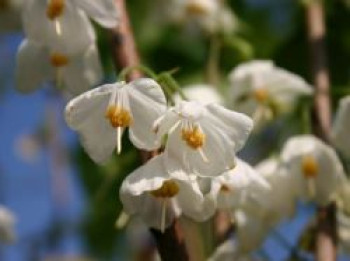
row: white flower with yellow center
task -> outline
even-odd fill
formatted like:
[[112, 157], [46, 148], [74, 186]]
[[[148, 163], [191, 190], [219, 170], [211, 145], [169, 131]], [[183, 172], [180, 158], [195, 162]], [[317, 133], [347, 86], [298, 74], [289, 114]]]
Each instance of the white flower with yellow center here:
[[270, 61], [261, 61], [257, 60], [244, 63], [233, 69], [229, 76], [232, 98], [232, 105], [234, 109], [252, 116], [255, 122], [261, 124], [274, 118], [279, 114], [288, 112], [293, 109], [298, 97], [312, 94], [314, 89], [299, 76], [276, 66]]
[[166, 109], [166, 101], [165, 96], [161, 88], [154, 80], [147, 78], [142, 78], [126, 84], [125, 82], [118, 82], [114, 84], [107, 84], [92, 90], [84, 93], [70, 101], [66, 107], [65, 114], [66, 121], [69, 126], [80, 133], [82, 145], [91, 158], [97, 163], [101, 163], [107, 160], [111, 155], [116, 147], [119, 155], [122, 149], [121, 142], [121, 137], [125, 128], [129, 127], [129, 137], [131, 141], [137, 148], [147, 150], [152, 150], [157, 148], [161, 145], [152, 128], [153, 121], [162, 115]]
[[285, 144], [281, 154], [281, 160], [290, 177], [290, 185], [291, 189], [294, 189], [296, 196], [302, 199], [312, 200], [321, 205], [326, 205], [333, 197], [339, 185], [346, 180], [342, 164], [333, 148], [323, 142], [315, 137], [310, 135], [303, 135], [290, 138]]
[[123, 182], [120, 191], [120, 200], [122, 201], [126, 214], [131, 215], [138, 215], [149, 226], [164, 231], [175, 220], [173, 219], [182, 214], [198, 221], [202, 221], [203, 217], [209, 217], [208, 213], [213, 214], [215, 209], [209, 209], [208, 205], [204, 205], [206, 200], [202, 193], [196, 179], [181, 180], [176, 178], [176, 175], [170, 176], [167, 171], [164, 165], [163, 154], [155, 157], [129, 175]]
[[171, 108], [161, 117], [154, 123], [154, 131], [160, 139], [166, 134], [168, 135], [164, 158], [169, 174], [181, 169], [185, 173], [192, 173], [198, 176], [207, 177], [217, 176], [230, 169], [235, 166], [235, 153], [243, 147], [248, 137], [253, 126], [251, 119], [243, 114], [228, 110], [219, 105], [211, 104], [205, 106], [195, 102], [182, 101], [182, 102]]
[[350, 130], [349, 132], [350, 126], [350, 122], [349, 118], [350, 110], [350, 96], [345, 96], [347, 97], [342, 98], [340, 102], [339, 107], [336, 114], [335, 120], [333, 124], [332, 133], [332, 140], [337, 149], [345, 155], [343, 156], [350, 157], [350, 143], [349, 138]]
[[100, 82], [102, 78], [102, 70], [98, 52], [95, 44], [91, 44], [83, 53], [70, 56], [64, 55], [57, 53], [50, 53], [49, 49], [39, 45], [32, 41], [28, 40], [24, 40], [20, 46], [17, 55], [16, 79], [17, 83], [16, 88], [23, 93], [28, 93], [34, 91], [45, 81], [52, 81], [56, 83], [57, 87], [64, 87], [70, 94], [79, 94], [88, 89], [92, 86]]
[[218, 188], [217, 199], [217, 205], [218, 209], [222, 209], [227, 210], [235, 209], [242, 206], [248, 198], [258, 193], [258, 191], [263, 190], [270, 191], [270, 186], [263, 177], [261, 177], [248, 163], [238, 158], [236, 160], [236, 167], [228, 171], [217, 177], [213, 178], [213, 187]]

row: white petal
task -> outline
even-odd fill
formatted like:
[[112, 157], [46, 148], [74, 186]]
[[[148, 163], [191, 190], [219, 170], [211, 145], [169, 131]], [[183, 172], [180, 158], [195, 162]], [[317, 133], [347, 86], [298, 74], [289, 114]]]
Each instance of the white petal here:
[[133, 172], [129, 175], [127, 177], [123, 182], [121, 187], [121, 191], [126, 191], [130, 194], [136, 196], [140, 195], [145, 192], [147, 192], [158, 189], [162, 186], [164, 181], [170, 179], [170, 177], [167, 173], [164, 167], [163, 162], [163, 155], [160, 155], [153, 158], [144, 165], [140, 167]]
[[339, 107], [336, 114], [332, 130], [332, 140], [337, 149], [339, 149], [346, 157], [350, 157], [350, 141], [349, 137], [350, 123], [349, 117], [350, 113], [350, 96], [345, 96], [347, 97], [342, 98], [340, 102]]
[[[200, 103], [204, 105], [212, 103], [223, 104], [224, 100], [223, 96], [219, 93], [216, 87], [205, 84], [194, 84], [196, 85], [183, 86], [182, 90], [188, 100], [197, 101]], [[173, 100], [177, 103], [182, 100], [181, 96], [179, 94], [175, 94]]]
[[26, 93], [32, 92], [40, 86], [45, 79], [51, 78], [53, 74], [52, 69], [49, 63], [49, 56], [47, 50], [38, 45], [33, 42], [25, 40], [21, 43], [17, 55], [16, 79], [17, 83], [16, 86], [19, 91]]
[[228, 136], [235, 145], [234, 151], [237, 151], [241, 149], [245, 143], [253, 127], [253, 123], [251, 119], [244, 114], [235, 112], [227, 109], [219, 105], [215, 104], [211, 104], [206, 106], [208, 110], [212, 115], [211, 120], [213, 120], [212, 124], [225, 133], [229, 135]]
[[141, 149], [149, 150], [153, 150], [160, 147], [160, 141], [153, 129], [153, 122], [161, 116], [166, 111], [166, 101], [165, 96], [160, 86], [152, 79], [143, 78], [134, 81], [128, 84], [126, 88], [130, 102], [130, 107], [133, 118], [133, 122], [129, 129], [129, 135], [130, 139], [135, 146]]
[[84, 55], [75, 57], [71, 59], [68, 65], [62, 68], [63, 72], [64, 83], [69, 92], [73, 94], [79, 94], [89, 89], [94, 85], [100, 82], [102, 78], [102, 69], [98, 52], [96, 47], [93, 43], [86, 51]]
[[119, 19], [119, 17], [118, 13], [116, 9], [116, 5], [113, 0], [98, 0], [100, 1], [92, 0], [94, 1], [88, 0], [75, 0], [75, 3], [83, 10], [92, 18], [97, 22], [103, 26], [103, 27], [112, 28], [117, 26]]
[[108, 159], [112, 153], [116, 145], [116, 131], [105, 117], [105, 113], [107, 108], [111, 91], [118, 85], [114, 84], [108, 84], [84, 93], [70, 101], [66, 107], [65, 114], [65, 118], [68, 125], [73, 129], [78, 131], [80, 135], [82, 144], [86, 151], [93, 160], [98, 163], [102, 163]]

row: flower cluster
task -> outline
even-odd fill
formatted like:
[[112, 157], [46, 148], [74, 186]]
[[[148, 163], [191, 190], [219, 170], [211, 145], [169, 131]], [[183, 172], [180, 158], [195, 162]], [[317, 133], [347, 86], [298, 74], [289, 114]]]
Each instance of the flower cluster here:
[[27, 37], [22, 43], [17, 54], [17, 70], [16, 74], [18, 90], [28, 93], [34, 90], [45, 81], [55, 81], [58, 86], [64, 85], [69, 92], [73, 94], [78, 94], [86, 90], [101, 80], [102, 76], [102, 71], [99, 56], [95, 42], [96, 38], [92, 25], [88, 17], [89, 16], [102, 26], [110, 28], [115, 27], [118, 22], [118, 18], [115, 6], [112, 0], [104, 0], [99, 2], [83, 0], [28, 0], [23, 3], [22, 12], [24, 31]]

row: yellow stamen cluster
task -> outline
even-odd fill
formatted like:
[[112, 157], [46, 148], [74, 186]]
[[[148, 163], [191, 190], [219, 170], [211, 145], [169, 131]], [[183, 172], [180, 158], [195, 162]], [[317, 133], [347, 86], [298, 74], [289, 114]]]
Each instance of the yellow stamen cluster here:
[[193, 15], [204, 15], [208, 13], [208, 9], [202, 4], [197, 1], [190, 1], [187, 5], [186, 10], [188, 14]]
[[53, 20], [62, 15], [65, 8], [65, 0], [49, 0], [48, 5], [46, 10], [46, 14], [49, 19], [52, 20]]
[[194, 149], [196, 149], [200, 148], [204, 145], [205, 139], [206, 138], [204, 133], [202, 133], [198, 127], [198, 126], [193, 127], [195, 128], [189, 129], [182, 129], [182, 139], [187, 142], [185, 143], [189, 146]]
[[106, 113], [106, 118], [109, 119], [110, 123], [114, 128], [121, 127], [127, 127], [131, 125], [132, 123], [132, 118], [128, 110], [126, 110], [118, 106], [113, 105], [108, 107]]
[[225, 193], [229, 193], [231, 190], [227, 185], [223, 184], [222, 183], [220, 190], [221, 192]]
[[268, 99], [268, 91], [264, 88], [258, 88], [253, 91], [253, 97], [259, 102], [263, 103], [267, 101]]
[[307, 155], [302, 158], [301, 167], [302, 167], [302, 171], [305, 177], [308, 178], [313, 178], [317, 176], [319, 171], [319, 167], [317, 162], [313, 156]]
[[178, 194], [179, 190], [179, 187], [175, 181], [171, 180], [165, 180], [162, 185], [159, 189], [151, 191], [150, 194], [157, 198], [171, 198]]
[[66, 55], [59, 53], [52, 53], [50, 57], [50, 61], [51, 65], [58, 68], [58, 67], [62, 67], [67, 65], [69, 63], [69, 59]]

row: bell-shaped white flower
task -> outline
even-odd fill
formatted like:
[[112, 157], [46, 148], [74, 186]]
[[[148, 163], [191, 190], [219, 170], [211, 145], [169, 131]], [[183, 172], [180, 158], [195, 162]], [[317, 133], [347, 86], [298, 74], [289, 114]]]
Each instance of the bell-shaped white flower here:
[[121, 137], [125, 128], [129, 127], [129, 137], [132, 142], [137, 148], [147, 150], [152, 150], [160, 147], [160, 142], [157, 138], [152, 127], [153, 121], [162, 115], [166, 109], [166, 101], [165, 96], [160, 86], [154, 80], [147, 78], [142, 78], [126, 84], [125, 82], [118, 82], [114, 84], [106, 84], [82, 94], [70, 101], [66, 107], [65, 116], [67, 124], [73, 129], [79, 132], [82, 144], [86, 151], [93, 160], [98, 163], [102, 163], [110, 157], [115, 148], [117, 148], [117, 153], [121, 153]]
[[350, 110], [350, 96], [347, 96], [341, 99], [339, 107], [336, 114], [335, 120], [333, 124], [332, 132], [331, 137], [332, 135], [332, 141], [336, 147], [340, 151], [347, 157], [350, 157], [350, 143], [349, 138], [350, 130], [349, 132], [350, 126], [350, 122], [349, 118]]
[[14, 229], [14, 225], [16, 221], [16, 219], [14, 215], [10, 210], [3, 206], [0, 206], [0, 241], [4, 243], [12, 243], [15, 241], [16, 237]]
[[120, 191], [120, 198], [123, 204], [125, 212], [129, 215], [139, 215], [148, 226], [164, 231], [166, 227], [172, 224], [175, 217], [183, 214], [198, 221], [202, 221], [203, 216], [207, 216], [206, 212], [214, 213], [214, 210], [208, 208], [204, 209], [204, 203], [205, 199], [196, 180], [190, 178], [186, 180], [176, 179], [176, 175], [170, 176], [167, 172], [162, 157], [165, 155], [160, 155], [155, 157], [129, 175], [123, 182]]
[[274, 223], [278, 223], [281, 219], [286, 218], [290, 218], [294, 215], [295, 211], [296, 203], [294, 190], [291, 187], [290, 177], [285, 169], [281, 165], [279, 159], [272, 157], [261, 162], [255, 166], [256, 171], [266, 179], [272, 189], [267, 193], [260, 193], [256, 199], [259, 204], [259, 208], [263, 213], [263, 215], [260, 211], [262, 217], [268, 222]]
[[[182, 90], [187, 99], [191, 101], [196, 101], [204, 105], [210, 104], [212, 103], [221, 104], [221, 106], [224, 102], [224, 98], [222, 96], [215, 87], [205, 84], [192, 84], [194, 85], [184, 86]], [[175, 94], [173, 98], [175, 102], [175, 103], [179, 103], [183, 100], [179, 94]]]
[[61, 85], [66, 88], [70, 94], [79, 94], [88, 89], [92, 86], [100, 82], [102, 78], [102, 70], [98, 52], [95, 44], [91, 44], [83, 53], [72, 56], [63, 56], [58, 53], [50, 53], [49, 49], [39, 45], [32, 41], [28, 40], [24, 40], [20, 46], [17, 55], [17, 66], [16, 71], [17, 89], [24, 93], [28, 93], [34, 91], [45, 81], [52, 81], [56, 82], [56, 85]]
[[75, 55], [82, 52], [88, 48], [91, 44], [95, 42], [95, 34], [91, 23], [84, 12], [83, 12], [76, 6], [75, 1], [69, 0], [26, 0], [23, 9], [23, 21], [24, 31], [27, 37], [30, 41], [34, 41], [38, 44], [49, 48], [51, 52], [59, 53], [61, 56], [66, 55]]
[[254, 197], [260, 190], [264, 190], [269, 191], [271, 186], [265, 181], [263, 177], [258, 174], [249, 164], [242, 160], [236, 157], [236, 167], [228, 171], [217, 177], [213, 177], [213, 187], [219, 187], [217, 198], [217, 208], [227, 210], [236, 209], [240, 207], [244, 204], [248, 197]]
[[333, 148], [323, 142], [314, 136], [308, 135], [302, 135], [300, 136], [292, 137], [285, 144], [281, 154], [281, 159], [290, 177], [290, 186], [299, 198], [308, 200], [312, 200], [321, 205], [325, 205], [330, 202], [340, 184], [346, 180], [342, 164]]
[[160, 140], [165, 134], [169, 134], [165, 150], [165, 163], [169, 172], [172, 173], [181, 170], [186, 173], [193, 173], [196, 175], [204, 177], [211, 177], [219, 175], [235, 166], [235, 152], [241, 149], [248, 137], [252, 128], [252, 123], [251, 119], [243, 114], [228, 110], [221, 106], [216, 104], [211, 104], [204, 106], [196, 102], [190, 102], [184, 101], [171, 108], [161, 117], [154, 123], [154, 130], [158, 135]]
[[255, 122], [261, 124], [272, 119], [279, 114], [288, 112], [294, 108], [297, 98], [304, 95], [310, 95], [314, 92], [309, 84], [304, 81], [301, 77], [276, 66], [270, 61], [261, 61], [257, 60], [242, 64], [232, 70], [229, 76], [231, 86], [232, 100], [232, 105], [234, 109], [252, 116]]
[[270, 224], [265, 224], [264, 220], [254, 217], [256, 216], [249, 215], [243, 211], [236, 211], [234, 214], [234, 219], [237, 226], [236, 230], [237, 238], [237, 249], [239, 253], [245, 255], [259, 248], [263, 242], [267, 235], [271, 227]]

